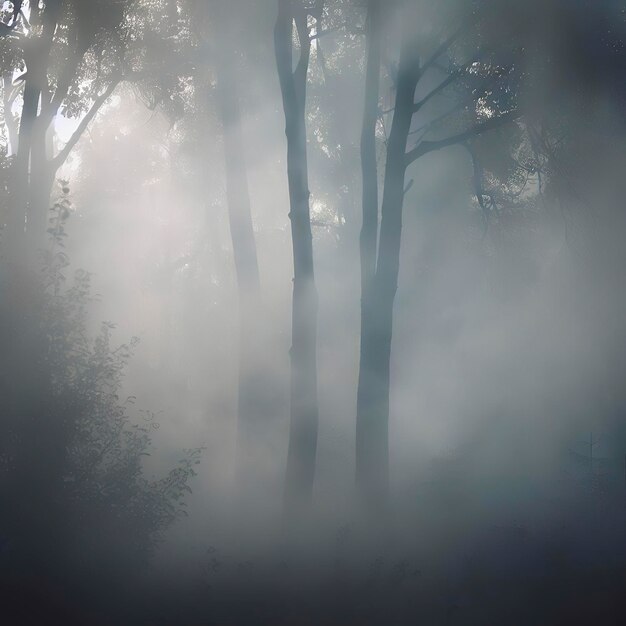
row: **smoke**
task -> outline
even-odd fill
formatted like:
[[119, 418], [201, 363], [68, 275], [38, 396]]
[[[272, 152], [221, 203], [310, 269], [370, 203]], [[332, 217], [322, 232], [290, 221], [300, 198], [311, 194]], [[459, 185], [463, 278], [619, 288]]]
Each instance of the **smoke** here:
[[[317, 597], [342, 624], [338, 606], [353, 603], [356, 613], [374, 620], [423, 612], [425, 623], [441, 623], [448, 610], [466, 611], [471, 624], [490, 614], [477, 599], [497, 580], [503, 590], [497, 606], [522, 606], [524, 594], [514, 588], [543, 569], [555, 578], [571, 567], [581, 587], [596, 568], [623, 573], [623, 562], [609, 560], [611, 549], [623, 556], [623, 539], [616, 520], [623, 519], [624, 389], [623, 201], [624, 133], [606, 80], [565, 122], [580, 129], [566, 176], [545, 192], [535, 171], [511, 204], [485, 216], [477, 201], [472, 163], [464, 146], [451, 147], [421, 159], [407, 171], [400, 277], [394, 316], [390, 433], [391, 493], [388, 516], [372, 521], [354, 497], [356, 385], [358, 379], [360, 279], [358, 260], [360, 217], [359, 127], [362, 111], [364, 46], [360, 36], [340, 29], [318, 40], [311, 63], [307, 122], [316, 283], [319, 293], [318, 375], [320, 422], [313, 504], [294, 529], [283, 517], [282, 501], [289, 429], [292, 262], [284, 121], [271, 43], [274, 10], [240, 5], [245, 21], [227, 71], [237, 73], [241, 93], [242, 129], [261, 284], [256, 318], [258, 378], [265, 391], [254, 450], [245, 461], [256, 479], [252, 488], [240, 489], [237, 408], [240, 298], [236, 279], [226, 196], [222, 133], [215, 111], [214, 78], [209, 70], [203, 87], [189, 87], [180, 117], [146, 108], [139, 91], [123, 84], [92, 125], [59, 175], [68, 181], [72, 206], [65, 251], [73, 267], [88, 271], [98, 298], [87, 310], [93, 331], [104, 319], [115, 323], [114, 341], [140, 340], [126, 369], [121, 396], [132, 397], [131, 420], [150, 431], [154, 447], [142, 465], [145, 476], [157, 476], [177, 462], [184, 450], [204, 447], [182, 515], [160, 543], [146, 589], [171, 589], [171, 605], [184, 596], [190, 614], [208, 604], [218, 617], [240, 597], [251, 600], [241, 611], [243, 621], [256, 606], [283, 606], [282, 623], [293, 623], [301, 600], [304, 615]], [[569, 65], [555, 55], [549, 73], [525, 91], [526, 110], [549, 127], [562, 90], [580, 91], [585, 76], [576, 75], [561, 85]], [[389, 112], [379, 124], [379, 169], [382, 177]], [[553, 43], [554, 23], [543, 24], [547, 32], [537, 51]], [[393, 83], [386, 82], [381, 104], [393, 98]], [[582, 190], [563, 195], [572, 178]], [[538, 614], [528, 607], [519, 613], [531, 620]], [[59, 137], [71, 122], [57, 121]], [[398, 38], [392, 21], [388, 42]], [[576, 28], [567, 31], [576, 46]]]

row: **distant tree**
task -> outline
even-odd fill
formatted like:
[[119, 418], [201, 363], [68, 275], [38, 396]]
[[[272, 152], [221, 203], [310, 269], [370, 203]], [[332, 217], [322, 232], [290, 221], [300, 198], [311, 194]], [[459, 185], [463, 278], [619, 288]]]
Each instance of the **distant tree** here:
[[[208, 108], [215, 106], [222, 142], [227, 206], [239, 299], [238, 376], [238, 465], [241, 478], [245, 483], [253, 479], [253, 474], [245, 469], [251, 465], [254, 447], [265, 426], [264, 398], [267, 394], [263, 384], [262, 352], [260, 345], [261, 320], [260, 281], [256, 243], [253, 225], [246, 158], [246, 148], [242, 125], [242, 108], [239, 85], [244, 82], [246, 61], [245, 24], [237, 11], [255, 10], [242, 4], [215, 0], [211, 2], [190, 2], [191, 27], [197, 39], [200, 59], [194, 78], [194, 85], [200, 110], [206, 113], [204, 117], [207, 126], [210, 115]], [[203, 176], [208, 166], [204, 163]]]
[[626, 445], [626, 413], [623, 392], [623, 373], [626, 366], [626, 346], [623, 322], [625, 310], [622, 285], [626, 254], [623, 238], [626, 222], [624, 203], [626, 180], [623, 175], [626, 164], [626, 84], [625, 80], [626, 38], [624, 5], [614, 0], [599, 0], [593, 3], [551, 0], [545, 3], [532, 2], [533, 16], [541, 15], [542, 19], [530, 22], [527, 40], [528, 59], [527, 80], [523, 82], [525, 106], [525, 127], [530, 155], [529, 163], [538, 179], [538, 199], [546, 214], [550, 216], [561, 232], [570, 264], [574, 264], [581, 283], [579, 307], [587, 307], [596, 327], [605, 333], [606, 374], [604, 383], [609, 391], [605, 412], [613, 428], [610, 446], [614, 458], [622, 458]]

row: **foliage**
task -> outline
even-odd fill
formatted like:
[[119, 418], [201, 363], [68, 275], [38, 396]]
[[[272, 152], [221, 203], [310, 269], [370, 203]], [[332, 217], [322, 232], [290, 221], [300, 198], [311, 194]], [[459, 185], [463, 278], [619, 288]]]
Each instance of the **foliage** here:
[[71, 281], [66, 280], [69, 262], [64, 252], [65, 222], [70, 212], [69, 189], [64, 185], [54, 207], [50, 230], [52, 245], [44, 256], [44, 270], [35, 290], [40, 305], [37, 331], [13, 327], [25, 357], [18, 362], [13, 380], [3, 391], [8, 411], [3, 414], [0, 454], [0, 496], [4, 514], [0, 524], [0, 532], [9, 546], [6, 564], [35, 562], [38, 569], [52, 567], [69, 578], [87, 569], [117, 576], [146, 562], [165, 530], [184, 512], [184, 498], [199, 461], [201, 449], [187, 450], [179, 463], [161, 478], [147, 479], [142, 469], [142, 458], [150, 453], [152, 424], [133, 423], [131, 410], [134, 398], [120, 398], [125, 369], [138, 339], [115, 347], [112, 343], [113, 324], [104, 322], [94, 338], [88, 331], [89, 307], [93, 300], [88, 272], [78, 270]]

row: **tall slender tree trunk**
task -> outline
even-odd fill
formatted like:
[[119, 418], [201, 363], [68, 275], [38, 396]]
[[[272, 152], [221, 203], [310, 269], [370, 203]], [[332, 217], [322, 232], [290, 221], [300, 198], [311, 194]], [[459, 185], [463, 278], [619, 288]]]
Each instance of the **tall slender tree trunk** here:
[[[369, 368], [367, 339], [369, 304], [375, 276], [379, 213], [378, 184], [378, 173], [376, 153], [376, 126], [378, 118], [378, 109], [380, 82], [381, 33], [380, 28], [380, 0], [369, 0], [368, 7], [366, 39], [367, 49], [367, 58], [363, 122], [361, 136], [362, 202], [362, 226], [360, 236], [361, 300], [361, 328], [360, 373], [365, 374]], [[366, 389], [361, 387], [368, 382], [365, 375], [360, 375], [359, 382], [357, 413], [356, 472], [358, 487], [361, 487], [362, 477], [367, 468], [362, 465], [369, 458], [362, 449], [369, 444], [364, 436], [370, 431], [363, 425], [363, 418], [366, 407], [360, 405], [365, 399]]]
[[[291, 416], [285, 490], [285, 502], [287, 507], [307, 502], [311, 498], [315, 469], [319, 413], [317, 395], [317, 320], [318, 298], [315, 283], [309, 197], [305, 113], [306, 85], [310, 48], [306, 12], [289, 0], [278, 0], [278, 15], [274, 34], [276, 58], [286, 124], [287, 150], [287, 163], [294, 270], [292, 316], [291, 379]], [[296, 68], [292, 70], [292, 38], [294, 21], [297, 28], [300, 44], [300, 56]]]
[[22, 110], [20, 120], [18, 147], [15, 163], [11, 208], [8, 218], [8, 234], [11, 247], [16, 250], [21, 248], [26, 225], [26, 216], [31, 176], [30, 175], [30, 160], [32, 139], [36, 121], [41, 91], [38, 86], [35, 78], [31, 76], [26, 81], [24, 89]]
[[[393, 322], [393, 306], [398, 281], [406, 159], [405, 153], [413, 112], [413, 98], [419, 75], [419, 63], [414, 49], [407, 37], [402, 47], [396, 86], [396, 99], [392, 125], [388, 142], [377, 262], [374, 270], [368, 257], [365, 269], [367, 273], [362, 300], [361, 353], [357, 400], [356, 451], [356, 474], [357, 488], [364, 500], [373, 506], [384, 504], [388, 497], [389, 467], [388, 442], [391, 350]], [[368, 240], [368, 254], [371, 253], [371, 233]]]
[[45, 247], [50, 205], [50, 199], [56, 171], [49, 156], [47, 145], [50, 125], [46, 125], [40, 117], [35, 123], [35, 131], [32, 138], [31, 145], [30, 172], [30, 181], [28, 193], [26, 218], [27, 220], [26, 235], [27, 246], [29, 250], [38, 250]]
[[218, 74], [218, 93], [220, 113], [223, 127], [226, 185], [230, 227], [237, 278], [240, 291], [247, 292], [258, 292], [260, 285], [256, 244], [253, 229], [247, 173], [245, 159], [244, 143], [242, 133], [240, 107], [236, 83], [227, 76], [230, 72], [219, 69]]
[[4, 120], [7, 131], [7, 136], [10, 150], [8, 154], [12, 155], [16, 154], [18, 145], [18, 128], [11, 110], [14, 98], [12, 97], [13, 87], [13, 76], [11, 71], [3, 73], [2, 81], [3, 79], [3, 102]]
[[381, 19], [380, 0], [369, 0], [367, 22], [367, 59], [363, 122], [361, 136], [362, 202], [362, 225], [360, 237], [361, 287], [363, 298], [371, 286], [375, 271], [378, 230], [378, 179], [376, 145], [376, 128], [379, 110], [378, 106], [379, 98], [381, 47]]
[[[47, 213], [47, 206], [54, 176], [46, 160], [45, 145], [48, 124], [42, 123], [38, 115], [42, 93], [47, 90], [48, 82], [47, 74], [51, 49], [63, 0], [48, 0], [40, 15], [32, 16], [42, 23], [42, 33], [38, 38], [31, 42], [25, 52], [27, 71], [25, 82], [14, 175], [12, 198], [7, 226], [10, 257], [15, 259], [17, 255], [21, 255], [20, 259], [32, 261], [34, 249], [29, 246], [41, 244], [46, 233]], [[24, 245], [24, 236], [26, 231], [30, 231], [28, 245]], [[43, 212], [43, 217], [36, 211]]]
[[225, 56], [228, 44], [223, 36], [231, 32], [229, 27], [232, 23], [223, 2], [216, 4], [216, 14], [222, 32], [216, 32], [215, 58], [216, 62], [218, 107], [223, 133], [226, 186], [229, 221], [239, 295], [238, 461], [238, 472], [240, 481], [244, 487], [253, 482], [255, 467], [255, 445], [263, 436], [266, 392], [263, 388], [263, 367], [260, 340], [260, 283], [256, 244], [253, 227], [238, 87], [238, 83], [233, 73], [235, 69]]

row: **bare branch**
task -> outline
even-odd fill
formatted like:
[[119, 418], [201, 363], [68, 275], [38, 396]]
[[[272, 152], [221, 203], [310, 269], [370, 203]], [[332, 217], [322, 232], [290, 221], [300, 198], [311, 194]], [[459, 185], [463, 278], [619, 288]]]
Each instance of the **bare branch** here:
[[414, 104], [414, 112], [419, 111], [428, 101], [441, 92], [460, 77], [464, 75], [485, 53], [485, 51], [481, 50], [464, 64], [452, 72], [441, 82], [419, 101]]
[[421, 137], [423, 137], [438, 123], [449, 116], [476, 101], [477, 97], [475, 94], [479, 90], [481, 94], [484, 94], [488, 88], [501, 77], [498, 75], [493, 75], [484, 80], [480, 87], [473, 90], [469, 95], [470, 96], [458, 100], [455, 105], [433, 119], [423, 124], [419, 127], [408, 134], [411, 135], [415, 135], [421, 133]]
[[56, 172], [64, 163], [75, 146], [91, 122], [104, 104], [111, 95], [121, 80], [120, 77], [112, 80], [108, 87], [101, 95], [97, 97], [89, 110], [82, 119], [72, 135], [61, 151], [51, 160], [51, 165]]
[[439, 45], [428, 60], [421, 66], [420, 71], [422, 75], [434, 64], [441, 55], [449, 49], [451, 45], [455, 42], [466, 27], [466, 25], [463, 25], [458, 28], [445, 40]]
[[478, 14], [474, 13], [463, 20], [460, 26], [456, 29], [437, 47], [433, 53], [420, 68], [420, 72], [422, 76], [430, 67], [434, 65], [442, 54], [446, 52], [459, 37], [465, 32], [470, 30], [476, 23], [479, 18]]
[[496, 117], [487, 120], [466, 131], [441, 140], [431, 141], [423, 141], [405, 155], [405, 163], [407, 166], [422, 156], [430, 152], [461, 143], [483, 134], [491, 130], [502, 126], [519, 118], [521, 114], [517, 111], [513, 110]]
[[312, 41], [337, 32], [343, 29], [343, 26], [324, 30], [318, 30], [315, 35], [310, 35], [308, 40]]

